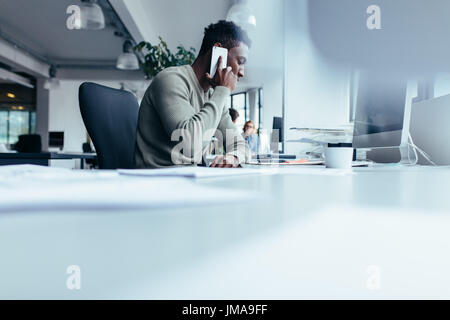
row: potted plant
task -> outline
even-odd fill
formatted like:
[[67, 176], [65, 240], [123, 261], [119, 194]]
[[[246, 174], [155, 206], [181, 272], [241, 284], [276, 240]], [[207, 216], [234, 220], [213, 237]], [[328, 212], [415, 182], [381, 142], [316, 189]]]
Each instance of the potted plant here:
[[166, 42], [159, 36], [160, 43], [157, 45], [153, 45], [149, 42], [143, 41], [136, 45], [134, 49], [137, 53], [142, 55], [143, 59], [140, 63], [143, 71], [147, 79], [155, 77], [159, 72], [168, 67], [185, 65], [194, 63], [195, 57], [195, 48], [191, 48], [188, 50], [181, 45], [178, 46], [175, 54], [169, 49]]

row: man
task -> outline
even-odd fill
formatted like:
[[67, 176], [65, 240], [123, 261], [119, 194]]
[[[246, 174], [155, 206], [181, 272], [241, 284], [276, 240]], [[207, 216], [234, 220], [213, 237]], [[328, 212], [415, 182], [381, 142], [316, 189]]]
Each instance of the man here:
[[[249, 157], [248, 147], [238, 130], [232, 122], [225, 104], [227, 98], [235, 88], [238, 80], [244, 76], [244, 67], [247, 60], [249, 48], [251, 44], [246, 32], [232, 22], [224, 21], [206, 27], [201, 48], [198, 56], [192, 66], [171, 67], [162, 71], [154, 78], [143, 99], [140, 107], [135, 152], [135, 168], [156, 168], [183, 165], [194, 165], [202, 163], [203, 156], [213, 136], [223, 142], [225, 155], [215, 157], [211, 167], [238, 167], [240, 163], [244, 163]], [[219, 61], [219, 68], [212, 79], [209, 74], [213, 46], [224, 47], [228, 49], [227, 68], [221, 70]]]

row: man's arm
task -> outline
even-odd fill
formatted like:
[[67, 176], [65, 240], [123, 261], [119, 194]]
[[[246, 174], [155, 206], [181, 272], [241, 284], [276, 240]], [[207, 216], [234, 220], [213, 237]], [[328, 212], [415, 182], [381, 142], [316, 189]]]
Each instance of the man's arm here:
[[229, 89], [225, 87], [217, 87], [209, 101], [204, 104], [200, 111], [196, 113], [189, 100], [189, 91], [184, 79], [179, 75], [169, 74], [155, 79], [153, 85], [151, 98], [154, 106], [159, 114], [162, 124], [169, 137], [175, 129], [184, 129], [193, 134], [195, 128], [201, 128], [203, 132], [212, 128], [217, 128], [220, 121], [226, 99], [230, 93]]
[[[226, 99], [230, 93], [229, 89], [222, 86], [218, 86], [208, 102], [206, 102], [199, 112], [195, 111], [189, 100], [189, 91], [187, 82], [182, 76], [175, 74], [161, 74], [161, 76], [154, 79], [154, 83], [152, 83], [152, 93], [149, 98], [152, 99], [152, 103], [156, 110], [161, 121], [162, 125], [166, 132], [171, 138], [173, 133], [178, 141], [181, 136], [183, 140], [191, 145], [184, 145], [184, 155], [187, 156], [186, 152], [189, 147], [192, 156], [201, 154], [201, 149], [203, 140], [211, 140], [215, 130], [218, 126], [222, 116]], [[199, 139], [200, 144], [194, 145], [194, 139]], [[199, 150], [193, 150], [196, 146]]]

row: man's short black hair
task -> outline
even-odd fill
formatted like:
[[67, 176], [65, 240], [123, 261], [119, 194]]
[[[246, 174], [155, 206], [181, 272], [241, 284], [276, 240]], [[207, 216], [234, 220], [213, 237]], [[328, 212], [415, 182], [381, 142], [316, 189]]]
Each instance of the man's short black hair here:
[[229, 113], [233, 122], [239, 117], [239, 113], [236, 109], [232, 108], [230, 108], [229, 111]]
[[251, 41], [246, 31], [234, 23], [230, 21], [221, 20], [214, 24], [210, 24], [204, 31], [204, 36], [203, 40], [199, 54], [201, 55], [206, 53], [212, 48], [215, 43], [220, 43], [224, 47], [228, 49], [239, 46], [239, 43], [242, 42], [250, 48], [251, 44]]

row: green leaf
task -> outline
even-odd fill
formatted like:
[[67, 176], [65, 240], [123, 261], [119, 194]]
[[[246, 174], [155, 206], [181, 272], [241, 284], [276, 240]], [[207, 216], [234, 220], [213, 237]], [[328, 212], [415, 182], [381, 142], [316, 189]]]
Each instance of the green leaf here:
[[158, 37], [160, 42], [156, 45], [153, 45], [149, 42], [143, 41], [136, 45], [133, 49], [144, 54], [144, 60], [141, 64], [141, 68], [146, 77], [153, 77], [166, 68], [173, 66], [179, 66], [193, 63], [195, 59], [195, 48], [191, 48], [188, 50], [181, 44], [176, 47], [177, 50], [173, 53], [169, 48], [167, 43], [161, 37]]

